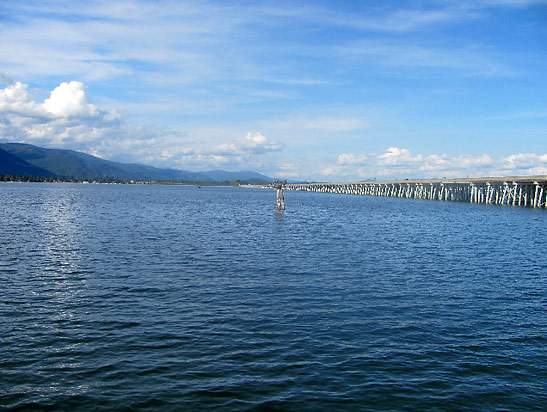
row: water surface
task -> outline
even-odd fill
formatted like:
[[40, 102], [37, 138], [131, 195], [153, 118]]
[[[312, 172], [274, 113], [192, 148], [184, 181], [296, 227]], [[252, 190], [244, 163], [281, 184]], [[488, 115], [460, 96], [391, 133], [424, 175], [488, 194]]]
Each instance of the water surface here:
[[69, 410], [296, 410], [444, 411], [545, 410], [547, 403], [547, 306], [545, 249], [547, 214], [544, 210], [457, 203], [285, 191], [286, 212], [275, 213], [275, 191], [242, 188], [126, 185], [29, 184], [1, 183], [0, 192], [0, 409]]

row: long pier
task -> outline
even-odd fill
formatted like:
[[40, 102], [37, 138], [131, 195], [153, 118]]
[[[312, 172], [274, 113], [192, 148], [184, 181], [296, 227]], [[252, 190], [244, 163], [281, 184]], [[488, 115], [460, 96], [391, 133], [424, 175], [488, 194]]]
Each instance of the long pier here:
[[547, 176], [530, 176], [516, 177], [495, 177], [448, 179], [414, 180], [377, 181], [335, 183], [317, 183], [285, 184], [284, 189], [291, 190], [376, 196], [407, 198], [430, 200], [449, 201], [541, 208], [547, 208]]

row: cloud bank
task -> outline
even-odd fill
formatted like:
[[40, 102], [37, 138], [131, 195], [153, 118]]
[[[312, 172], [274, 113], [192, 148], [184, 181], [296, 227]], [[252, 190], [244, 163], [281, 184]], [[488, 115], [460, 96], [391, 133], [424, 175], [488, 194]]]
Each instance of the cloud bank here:
[[271, 142], [259, 132], [254, 133], [250, 132], [243, 138], [239, 139], [236, 143], [224, 144], [218, 145], [213, 151], [218, 154], [229, 156], [236, 156], [252, 154], [263, 154], [272, 151], [278, 151], [282, 149], [283, 145], [279, 143]]
[[29, 143], [47, 147], [75, 149], [110, 160], [143, 163], [161, 167], [171, 167], [189, 170], [203, 170], [221, 167], [231, 170], [252, 169], [275, 176], [296, 179], [349, 180], [379, 178], [388, 179], [480, 176], [493, 175], [547, 175], [547, 154], [525, 153], [513, 154], [497, 159], [486, 153], [478, 155], [415, 154], [405, 147], [390, 146], [382, 154], [345, 152], [318, 164], [305, 160], [288, 159], [278, 153], [290, 150], [290, 145], [270, 138], [261, 132], [247, 132], [243, 137], [233, 138], [233, 130], [224, 139], [222, 131], [209, 132], [216, 138], [203, 141], [186, 131], [153, 130], [129, 124], [117, 110], [101, 108], [89, 100], [86, 84], [77, 81], [63, 82], [49, 92], [48, 96], [41, 101], [29, 91], [28, 85], [18, 81], [14, 82], [4, 73], [1, 81], [6, 85], [0, 92], [0, 139], [4, 141]]
[[13, 141], [31, 143], [53, 147], [68, 148], [84, 151], [90, 153], [99, 153], [101, 148], [106, 148], [109, 143], [114, 143], [114, 136], [121, 136], [119, 143], [125, 138], [127, 139], [130, 132], [115, 110], [103, 110], [88, 101], [86, 91], [86, 86], [80, 82], [73, 81], [62, 83], [52, 91], [49, 96], [43, 102], [37, 101], [36, 97], [30, 93], [26, 84], [19, 82], [15, 82], [0, 90], [0, 132], [3, 139]]
[[259, 132], [249, 133], [236, 141], [208, 146], [194, 139], [185, 132], [161, 130], [154, 130], [132, 125], [125, 121], [119, 112], [113, 109], [104, 109], [90, 102], [85, 84], [75, 81], [63, 82], [53, 89], [43, 101], [39, 101], [29, 90], [28, 84], [13, 81], [5, 74], [2, 80], [7, 86], [0, 90], [0, 140], [33, 144], [48, 147], [73, 149], [108, 159], [131, 162], [139, 162], [166, 167], [203, 169], [223, 165], [229, 168], [250, 167], [260, 165], [262, 156], [268, 153], [282, 150], [284, 146], [280, 143], [272, 142]]
[[547, 154], [524, 153], [514, 154], [502, 159], [493, 159], [488, 153], [477, 156], [466, 155], [450, 156], [446, 154], [431, 154], [427, 155], [419, 154], [414, 155], [408, 148], [389, 147], [384, 153], [378, 155], [346, 153], [339, 155], [336, 163], [321, 170], [321, 175], [330, 180], [341, 178], [353, 177], [357, 179], [366, 179], [379, 178], [390, 179], [413, 178], [471, 177], [515, 175], [547, 175]]

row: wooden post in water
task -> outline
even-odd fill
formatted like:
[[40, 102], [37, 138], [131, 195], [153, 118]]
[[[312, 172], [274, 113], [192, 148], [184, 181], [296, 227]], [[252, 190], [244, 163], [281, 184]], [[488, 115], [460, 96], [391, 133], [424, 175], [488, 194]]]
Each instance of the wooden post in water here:
[[285, 210], [285, 209], [283, 189], [282, 187], [277, 189], [277, 209], [280, 210]]
[[277, 201], [276, 199], [277, 210], [280, 211], [285, 210], [284, 196], [283, 192], [283, 188], [284, 184], [281, 182], [277, 181], [272, 184], [272, 185], [276, 190], [277, 188]]

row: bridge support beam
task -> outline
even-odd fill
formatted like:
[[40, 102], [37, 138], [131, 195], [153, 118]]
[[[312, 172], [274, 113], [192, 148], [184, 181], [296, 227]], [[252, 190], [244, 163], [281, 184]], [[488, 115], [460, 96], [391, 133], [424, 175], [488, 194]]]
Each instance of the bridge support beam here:
[[374, 182], [334, 183], [288, 184], [284, 187], [288, 190], [299, 190], [319, 192], [375, 196], [410, 198], [428, 200], [450, 201], [541, 208], [546, 208], [547, 200], [547, 176], [528, 177], [461, 179], [414, 180]]

